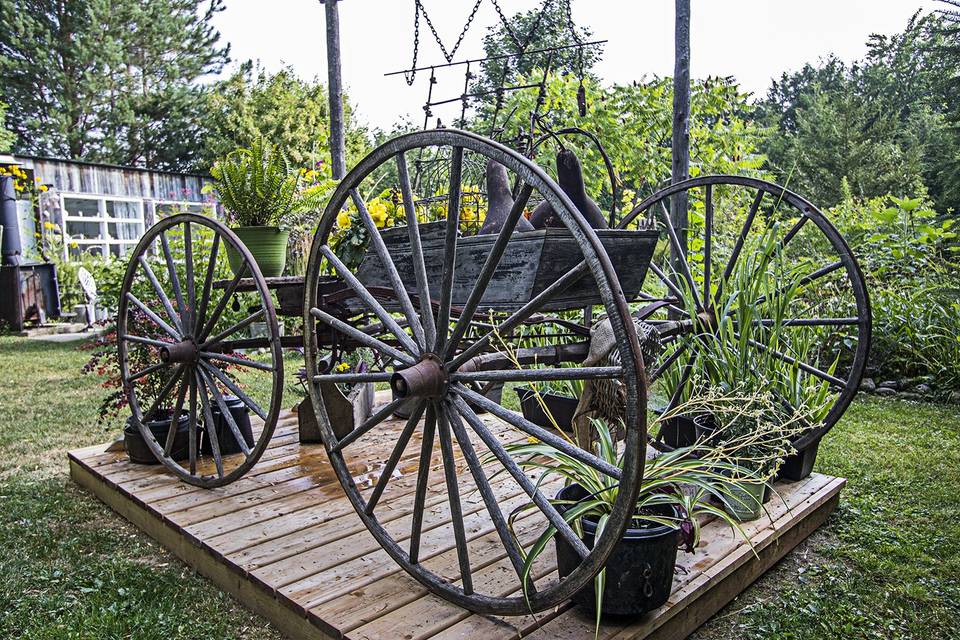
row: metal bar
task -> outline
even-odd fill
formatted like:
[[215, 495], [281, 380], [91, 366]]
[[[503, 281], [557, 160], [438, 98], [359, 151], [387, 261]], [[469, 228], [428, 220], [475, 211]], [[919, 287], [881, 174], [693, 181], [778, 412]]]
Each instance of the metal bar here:
[[179, 279], [166, 236], [165, 228], [160, 234], [161, 245], [173, 289], [178, 306], [179, 315], [181, 319], [181, 326], [184, 326], [185, 308]]
[[463, 590], [466, 595], [470, 595], [473, 591], [469, 554], [463, 522], [463, 516], [450, 431], [450, 427], [446, 409], [441, 405], [436, 405], [438, 414], [438, 427], [443, 467], [451, 513], [451, 522], [453, 526]]
[[217, 367], [213, 366], [206, 362], [201, 361], [200, 365], [213, 375], [236, 396], [241, 399], [248, 408], [265, 421], [267, 420], [267, 414], [257, 403], [244, 392], [227, 376]]
[[712, 266], [711, 261], [714, 212], [713, 192], [711, 184], [707, 184], [705, 198], [705, 228], [704, 251], [704, 282], [703, 299], [705, 305], [711, 300], [711, 284]]
[[534, 485], [506, 450], [498, 439], [475, 414], [461, 397], [457, 396], [454, 400], [457, 409], [483, 441], [492, 454], [497, 458], [504, 467], [527, 494], [557, 531], [578, 554], [582, 558], [586, 558], [591, 552], [550, 502]]
[[209, 338], [202, 343], [199, 348], [206, 350], [211, 346], [220, 342], [225, 338], [245, 328], [265, 315], [266, 310], [262, 308], [260, 310], [248, 316], [212, 338]]
[[125, 294], [127, 299], [135, 305], [152, 321], [175, 340], [179, 341], [183, 338], [176, 330], [165, 322], [129, 291]]
[[328, 245], [323, 245], [320, 249], [321, 253], [331, 264], [343, 280], [356, 294], [360, 299], [381, 321], [388, 330], [392, 332], [400, 343], [412, 354], [418, 354], [418, 347], [411, 337], [404, 331], [396, 321], [382, 306], [339, 258], [333, 252]]
[[619, 468], [576, 446], [562, 437], [527, 420], [520, 415], [506, 408], [471, 389], [458, 383], [453, 389], [454, 393], [468, 400], [475, 405], [489, 412], [493, 415], [571, 457], [606, 475], [619, 480], [622, 474]]
[[419, 552], [426, 493], [429, 477], [436, 424], [436, 414], [434, 406], [430, 404], [427, 408], [424, 430], [422, 438], [417, 480], [414, 501], [409, 552], [409, 559], [412, 564], [417, 564], [419, 560]]
[[239, 358], [218, 353], [205, 351], [200, 351], [199, 356], [209, 359], [218, 360], [239, 366], [257, 369], [270, 372], [274, 371], [274, 366], [263, 364], [255, 361]]
[[379, 477], [371, 495], [365, 507], [365, 513], [372, 515], [400, 459], [408, 444], [411, 437], [426, 409], [426, 402], [420, 402], [411, 414], [392, 451], [390, 456], [381, 471]]
[[216, 269], [216, 262], [218, 255], [220, 243], [220, 234], [215, 232], [210, 256], [204, 281], [204, 285], [195, 320], [194, 335], [198, 334], [201, 328], [209, 301], [212, 289], [212, 284]]
[[236, 290], [247, 268], [247, 263], [243, 262], [233, 279], [227, 287], [200, 334], [196, 336], [196, 340], [203, 341], [216, 324], [230, 299]]
[[237, 424], [232, 414], [227, 406], [219, 389], [210, 374], [201, 368], [197, 372], [204, 380], [220, 410], [221, 414], [227, 423], [235, 439], [245, 456], [249, 457], [251, 451]]
[[418, 356], [425, 346], [423, 329], [418, 315], [414, 308], [408, 293], [379, 230], [371, 217], [364, 201], [354, 189], [349, 192], [370, 237], [370, 241], [393, 288], [398, 301], [416, 340], [419, 351], [413, 351]]
[[[561, 293], [574, 284], [589, 271], [586, 262], [582, 261], [508, 317], [499, 326], [497, 330], [503, 334], [507, 334], [538, 310], [555, 296]], [[494, 335], [494, 331], [490, 331], [475, 341], [445, 366], [449, 372], [457, 369], [487, 346]]]
[[169, 318], [179, 332], [184, 333], [179, 316], [174, 310], [172, 305], [168, 297], [163, 290], [156, 276], [143, 255], [139, 255], [138, 259], [160, 300], [166, 311]]
[[426, 271], [419, 227], [413, 193], [404, 152], [397, 154], [396, 159], [403, 203], [406, 215], [412, 260], [418, 293], [420, 313], [424, 331], [426, 349], [432, 351], [437, 350], [437, 331], [431, 303], [429, 283]]
[[379, 351], [384, 354], [407, 365], [411, 365], [415, 364], [415, 360], [408, 355], [367, 334], [323, 311], [315, 307], [310, 310], [311, 315], [325, 323], [337, 331], [347, 335], [364, 345]]
[[544, 382], [549, 381], [623, 378], [624, 374], [623, 367], [614, 366], [604, 367], [567, 367], [536, 369], [489, 370], [465, 372], [452, 372], [449, 376], [450, 382], [484, 382], [488, 381], [519, 382]]
[[459, 226], [460, 201], [463, 155], [464, 151], [462, 147], [453, 147], [449, 180], [449, 193], [444, 250], [443, 272], [440, 285], [441, 293], [437, 319], [437, 338], [438, 344], [446, 342], [449, 332], [450, 310], [452, 299], [452, 290], [456, 259], [456, 249]]
[[207, 392], [200, 373], [196, 371], [195, 375], [197, 384], [201, 392], [200, 399], [204, 414], [204, 419], [206, 434], [210, 441], [211, 449], [219, 479], [223, 477], [223, 463], [218, 440], [214, 424], [212, 413], [207, 396]]
[[355, 428], [348, 434], [330, 447], [332, 452], [339, 452], [378, 425], [394, 413], [393, 412], [411, 399], [405, 398], [397, 398], [382, 407], [366, 419], [362, 424]]
[[[524, 562], [517, 542], [510, 533], [507, 523], [499, 506], [499, 502], [491, 487], [470, 439], [457, 412], [451, 408], [448, 417], [450, 425], [479, 492], [482, 498], [504, 548], [518, 575], [522, 580]], [[533, 582], [529, 580], [527, 586], [527, 594], [536, 592]]]
[[441, 359], [445, 359], [455, 353], [461, 339], [468, 329], [470, 322], [486, 291], [488, 285], [497, 268], [532, 192], [532, 186], [526, 183], [522, 188], [489, 253], [473, 287], [461, 311], [457, 322], [441, 354]]

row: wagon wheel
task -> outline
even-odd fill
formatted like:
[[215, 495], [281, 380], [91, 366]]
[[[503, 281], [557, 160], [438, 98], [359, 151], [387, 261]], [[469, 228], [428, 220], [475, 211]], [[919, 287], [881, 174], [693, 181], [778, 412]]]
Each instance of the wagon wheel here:
[[[691, 179], [668, 187], [644, 200], [619, 223], [624, 228], [643, 215], [652, 220], [663, 233], [642, 297], [647, 301], [667, 301], [666, 315], [686, 322], [691, 335], [676, 340], [661, 364], [651, 372], [651, 381], [661, 376], [668, 406], [675, 406], [690, 389], [692, 377], [711, 378], [698, 354], [700, 344], [694, 335], [707, 331], [719, 336], [738, 359], [768, 380], [781, 380], [776, 396], [788, 409], [801, 411], [809, 427], [793, 445], [800, 451], [818, 440], [838, 421], [856, 394], [866, 365], [871, 333], [871, 310], [863, 276], [852, 251], [827, 217], [808, 201], [776, 184], [746, 177], [712, 176]], [[688, 227], [675, 229], [669, 214], [672, 199], [688, 203]], [[813, 406], [801, 406], [802, 388], [823, 390], [824, 397]]]
[[[632, 515], [643, 467], [645, 440], [645, 383], [638, 342], [628, 309], [603, 246], [557, 185], [538, 167], [510, 149], [474, 134], [449, 129], [408, 134], [389, 141], [368, 155], [340, 183], [324, 213], [315, 237], [306, 276], [305, 319], [306, 371], [318, 373], [318, 331], [334, 331], [379, 353], [394, 366], [362, 372], [313, 375], [309, 388], [331, 464], [359, 516], [383, 549], [418, 581], [443, 598], [479, 613], [520, 614], [555, 606], [582, 588], [602, 567]], [[623, 471], [476, 392], [475, 383], [620, 378], [627, 390]], [[613, 326], [622, 365], [566, 368], [499, 365], [495, 370], [474, 370], [475, 356], [503, 349], [519, 325], [573, 282], [593, 281]], [[527, 297], [518, 292], [514, 308], [491, 315], [481, 302], [494, 283], [511, 280], [497, 269], [517, 221], [534, 190], [551, 203], [560, 214], [583, 261], [551, 285]], [[600, 472], [620, 479], [620, 491], [608, 524], [592, 549], [584, 544], [549, 501], [552, 496], [509, 457], [503, 443], [529, 438], [537, 438]], [[500, 162], [521, 184], [519, 196], [485, 260], [479, 276], [468, 283], [461, 300], [454, 291], [457, 270], [467, 266], [456, 262], [465, 154]], [[388, 382], [399, 397], [338, 441], [321, 399], [320, 383]], [[331, 236], [343, 207], [350, 206], [371, 239], [368, 251], [377, 254], [390, 287], [372, 288], [361, 282], [362, 269], [347, 266], [331, 248]], [[422, 155], [449, 161], [446, 203], [438, 219], [442, 228], [427, 247], [422, 204], [412, 192], [407, 163]], [[531, 531], [542, 532], [550, 522], [579, 553], [582, 561], [572, 574], [560, 581], [550, 567], [535, 565], [525, 590], [521, 579], [524, 549]], [[411, 222], [399, 231], [410, 240], [409, 249], [392, 257], [360, 193], [373, 181], [379, 190], [391, 176], [403, 198], [396, 215]], [[337, 274], [352, 291], [363, 314], [371, 317], [364, 330], [329, 314], [318, 301], [317, 283], [325, 268]], [[391, 454], [370, 486], [359, 486], [357, 466], [366, 470], [375, 462], [365, 458], [366, 442], [384, 441], [384, 420], [402, 403], [410, 403], [411, 416], [396, 439], [388, 441]], [[538, 509], [515, 529], [516, 539], [506, 524], [511, 508], [532, 502]], [[477, 416], [477, 406], [497, 417], [496, 425]], [[428, 277], [428, 266], [434, 265], [437, 277]], [[407, 470], [416, 469], [416, 485]]]
[[[117, 328], [118, 353], [124, 393], [135, 423], [153, 454], [171, 471], [188, 483], [208, 488], [222, 486], [240, 477], [259, 460], [271, 438], [280, 412], [283, 372], [277, 321], [271, 295], [256, 263], [242, 242], [224, 224], [200, 214], [178, 214], [163, 219], [149, 229], [131, 254], [119, 301]], [[234, 347], [253, 323], [262, 323], [267, 336], [255, 341], [263, 353], [240, 354]], [[254, 421], [263, 421], [245, 433], [226, 403], [231, 395], [239, 399]], [[176, 416], [165, 433], [155, 434], [147, 423], [154, 419]], [[228, 251], [236, 252], [241, 266], [236, 274], [230, 272], [225, 255]], [[228, 439], [236, 453], [226, 454]]]

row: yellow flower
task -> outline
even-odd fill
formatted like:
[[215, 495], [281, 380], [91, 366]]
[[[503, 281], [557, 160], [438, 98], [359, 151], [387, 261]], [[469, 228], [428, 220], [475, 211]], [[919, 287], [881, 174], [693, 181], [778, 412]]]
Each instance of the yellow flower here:
[[387, 218], [387, 206], [380, 198], [376, 198], [368, 204], [368, 210], [370, 215], [377, 227], [383, 227]]
[[75, 242], [71, 242], [70, 247], [74, 249], [76, 249], [79, 247], [78, 243], [74, 241]]
[[48, 187], [45, 185], [41, 184], [39, 187], [39, 191], [41, 192], [45, 192], [48, 191]]
[[346, 211], [341, 211], [337, 217], [337, 223], [338, 227], [342, 229], [348, 229], [351, 225], [350, 214]]
[[351, 368], [349, 364], [345, 362], [341, 362], [336, 366], [336, 370], [338, 373], [342, 373], [350, 370], [350, 368]]
[[46, 220], [43, 224], [44, 228], [45, 228], [49, 230], [53, 230], [57, 227], [54, 224]]

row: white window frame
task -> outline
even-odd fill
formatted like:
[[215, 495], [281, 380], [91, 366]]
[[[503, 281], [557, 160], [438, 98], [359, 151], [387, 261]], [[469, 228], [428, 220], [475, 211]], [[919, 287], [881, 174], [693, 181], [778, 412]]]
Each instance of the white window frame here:
[[[70, 238], [69, 242], [64, 242], [64, 260], [70, 260], [69, 243], [75, 243], [83, 247], [100, 246], [102, 259], [110, 259], [114, 257], [110, 251], [111, 245], [128, 246], [135, 246], [145, 232], [145, 203], [143, 198], [95, 194], [67, 193], [60, 193], [60, 206], [63, 213], [61, 225], [61, 229], [64, 238]], [[69, 236], [67, 229], [68, 222], [75, 222], [98, 223], [100, 227], [100, 239], [75, 239]], [[88, 200], [98, 202], [98, 216], [85, 216], [71, 215], [66, 206], [65, 199]], [[119, 218], [107, 216], [106, 201], [125, 202], [138, 203], [136, 210], [137, 218]], [[109, 223], [130, 224], [138, 224], [140, 229], [138, 236], [133, 239], [115, 239], [108, 236]]]

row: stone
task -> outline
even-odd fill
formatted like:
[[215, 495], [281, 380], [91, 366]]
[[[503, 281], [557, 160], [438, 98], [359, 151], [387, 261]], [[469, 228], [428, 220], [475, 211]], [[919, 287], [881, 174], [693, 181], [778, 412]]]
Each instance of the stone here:
[[930, 393], [931, 389], [930, 385], [924, 383], [916, 385], [913, 391], [918, 394], [926, 394]]
[[897, 394], [896, 390], [890, 387], [879, 386], [875, 391], [876, 394], [882, 396], [894, 396]]
[[876, 390], [877, 386], [873, 378], [868, 377], [863, 379], [860, 385], [860, 390], [867, 392], [873, 392]]
[[878, 390], [884, 388], [891, 389], [895, 391], [899, 388], [899, 383], [894, 380], [882, 381], [878, 386]]
[[960, 390], [956, 390], [951, 392], [948, 399], [951, 403], [960, 404]]
[[912, 392], [901, 392], [897, 397], [902, 400], [917, 401], [921, 400], [923, 398], [920, 394]]

